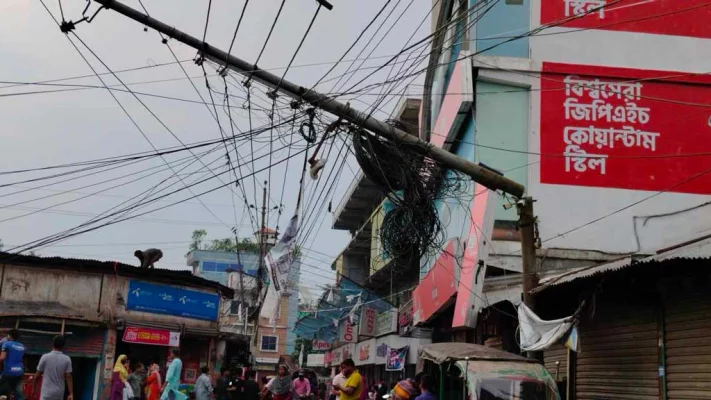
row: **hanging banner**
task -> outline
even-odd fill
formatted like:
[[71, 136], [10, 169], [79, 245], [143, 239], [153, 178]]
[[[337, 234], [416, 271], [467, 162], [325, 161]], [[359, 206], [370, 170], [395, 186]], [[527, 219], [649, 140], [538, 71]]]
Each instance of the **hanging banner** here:
[[298, 215], [293, 215], [288, 226], [279, 242], [271, 249], [265, 258], [265, 264], [269, 273], [270, 283], [267, 291], [267, 295], [262, 305], [260, 313], [260, 317], [265, 318], [274, 319], [276, 315], [279, 303], [284, 291], [288, 285], [289, 273], [293, 264], [296, 245], [296, 236], [298, 232]]
[[406, 346], [398, 349], [389, 348], [385, 368], [386, 371], [400, 371], [404, 369], [406, 361], [407, 354], [409, 346]]
[[135, 327], [126, 327], [124, 331], [123, 341], [129, 343], [176, 347], [180, 346], [180, 332], [174, 332], [158, 329]]
[[339, 334], [338, 341], [341, 343], [353, 343], [357, 342], [357, 333], [354, 327], [347, 318], [339, 322]]
[[325, 340], [313, 339], [312, 342], [312, 349], [315, 351], [327, 350], [331, 348], [331, 343]]
[[376, 326], [377, 312], [374, 308], [366, 307], [361, 313], [359, 324], [359, 330], [358, 334], [362, 337], [371, 337], [375, 336], [376, 332]]

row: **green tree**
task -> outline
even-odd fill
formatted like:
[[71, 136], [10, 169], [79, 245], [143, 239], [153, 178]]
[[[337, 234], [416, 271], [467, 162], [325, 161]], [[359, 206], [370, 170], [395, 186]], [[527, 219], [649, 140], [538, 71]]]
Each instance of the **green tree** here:
[[4, 246], [4, 245], [1, 239], [0, 240], [0, 251], [2, 251], [2, 250]]
[[313, 351], [312, 346], [312, 341], [305, 338], [299, 337], [295, 340], [295, 344], [293, 353], [291, 354], [292, 358], [298, 362], [300, 362], [299, 358], [301, 350], [301, 346], [304, 345], [304, 361], [306, 361], [307, 355]]
[[191, 242], [189, 246], [189, 251], [200, 250], [234, 252], [238, 251], [245, 252], [259, 253], [260, 249], [260, 246], [249, 238], [243, 238], [240, 242], [235, 238], [214, 239], [209, 241], [204, 241], [207, 235], [207, 231], [203, 229], [194, 230], [191, 237]]

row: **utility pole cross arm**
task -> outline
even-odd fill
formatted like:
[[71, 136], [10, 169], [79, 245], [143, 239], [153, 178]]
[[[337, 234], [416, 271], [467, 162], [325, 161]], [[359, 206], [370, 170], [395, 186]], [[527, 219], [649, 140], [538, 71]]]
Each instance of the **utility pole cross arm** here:
[[94, 0], [104, 7], [115, 11], [142, 24], [193, 48], [200, 52], [203, 57], [244, 75], [292, 98], [306, 102], [315, 107], [319, 108], [388, 140], [410, 145], [420, 153], [438, 162], [448, 168], [468, 175], [475, 181], [492, 190], [500, 190], [517, 198], [522, 198], [525, 190], [524, 186], [456, 155], [391, 126], [332, 98], [282, 79], [274, 75], [210, 45], [203, 41], [140, 12], [116, 0]]

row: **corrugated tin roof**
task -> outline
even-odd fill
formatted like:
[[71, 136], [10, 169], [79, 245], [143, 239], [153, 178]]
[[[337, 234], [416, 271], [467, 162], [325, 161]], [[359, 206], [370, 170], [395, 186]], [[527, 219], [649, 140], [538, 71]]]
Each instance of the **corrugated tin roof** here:
[[228, 287], [212, 281], [193, 275], [191, 271], [178, 271], [158, 268], [152, 269], [138, 267], [114, 261], [105, 261], [56, 257], [44, 257], [0, 252], [0, 263], [11, 265], [20, 265], [29, 267], [74, 270], [99, 273], [115, 274], [143, 279], [148, 281], [181, 285], [204, 289], [208, 288], [217, 290], [224, 296], [230, 298], [234, 297], [234, 291]]
[[687, 244], [664, 251], [652, 256], [638, 255], [627, 256], [607, 263], [577, 269], [561, 275], [541, 280], [541, 285], [535, 289], [530, 293], [538, 293], [551, 287], [571, 282], [575, 280], [586, 278], [627, 268], [633, 265], [660, 262], [673, 259], [707, 259], [711, 258], [711, 238], [704, 238]]
[[530, 292], [537, 293], [546, 289], [549, 287], [571, 282], [578, 279], [587, 278], [596, 275], [608, 272], [622, 269], [631, 265], [633, 261], [633, 256], [628, 256], [603, 264], [597, 264], [587, 267], [578, 268], [570, 271], [558, 276], [542, 279], [540, 282], [540, 286]]

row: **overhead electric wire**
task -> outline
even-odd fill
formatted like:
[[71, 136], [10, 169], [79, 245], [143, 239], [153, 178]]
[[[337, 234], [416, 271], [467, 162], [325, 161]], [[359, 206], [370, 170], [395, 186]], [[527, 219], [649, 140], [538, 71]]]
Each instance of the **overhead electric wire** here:
[[[28, 251], [55, 242], [63, 240], [85, 233], [128, 220], [171, 207], [172, 206], [218, 190], [226, 186], [228, 184], [223, 184], [218, 186], [197, 194], [175, 202], [168, 205], [149, 210], [123, 219], [107, 222], [101, 225], [79, 230], [86, 225], [82, 224], [74, 228], [62, 232], [29, 242], [11, 249], [9, 251], [20, 251], [18, 252]], [[188, 189], [184, 187], [176, 189], [169, 193], [146, 201], [146, 203], [151, 203]], [[122, 212], [118, 211], [101, 218], [103, 220]], [[290, 157], [294, 157], [306, 151], [306, 148], [295, 153]], [[252, 174], [256, 174], [265, 170], [269, 167], [265, 167], [257, 171], [253, 171]], [[208, 178], [204, 180], [193, 185], [193, 186], [210, 180], [215, 178]], [[276, 162], [277, 164], [285, 161], [285, 158]], [[71, 233], [64, 234], [70, 230]], [[258, 157], [263, 159], [264, 156]]]
[[[254, 63], [255, 68], [256, 68], [265, 50], [280, 16], [284, 6], [286, 0], [282, 0], [282, 1], [278, 10], [275, 18], [272, 24], [268, 34], [261, 49], [257, 58]], [[247, 79], [247, 81], [251, 80], [251, 72], [250, 75]]]
[[[219, 115], [217, 110], [204, 66], [203, 61], [199, 62], [202, 68], [206, 86], [209, 94], [214, 111], [214, 115], [211, 111], [205, 100], [195, 84], [192, 80], [182, 64], [178, 63], [184, 75], [189, 81], [195, 92], [196, 92], [210, 114], [217, 124], [220, 135], [224, 140], [225, 133], [219, 119]], [[241, 180], [238, 176], [230, 157], [227, 148], [227, 144], [223, 142], [226, 151], [225, 156], [237, 182]], [[244, 189], [241, 190], [245, 201], [246, 212], [249, 213], [250, 221], [256, 230], [256, 215], [253, 217], [249, 209]], [[210, 16], [210, 12], [213, 0], [209, 0], [203, 40], [205, 42]], [[159, 33], [160, 37], [162, 38], [174, 59], [178, 62], [178, 57], [165, 39], [163, 35]], [[150, 15], [141, 0], [138, 1], [146, 15]], [[234, 122], [230, 117], [230, 121], [233, 135], [234, 137]], [[239, 160], [240, 154], [235, 146], [236, 156]], [[230, 191], [234, 197], [236, 194], [230, 186]], [[235, 225], [237, 224], [236, 215], [235, 216]], [[240, 173], [241, 176], [241, 168]]]
[[[376, 30], [370, 37], [368, 41], [365, 45], [356, 56], [355, 58], [359, 58], [372, 42], [377, 35], [383, 27], [402, 0], [397, 0], [396, 4], [393, 7], [385, 17]], [[341, 82], [342, 77], [346, 77], [355, 63], [356, 62], [352, 62], [348, 67], [343, 75], [333, 86], [330, 92], [334, 92]], [[383, 37], [387, 36], [387, 32]], [[347, 82], [349, 78], [345, 81]]]

